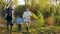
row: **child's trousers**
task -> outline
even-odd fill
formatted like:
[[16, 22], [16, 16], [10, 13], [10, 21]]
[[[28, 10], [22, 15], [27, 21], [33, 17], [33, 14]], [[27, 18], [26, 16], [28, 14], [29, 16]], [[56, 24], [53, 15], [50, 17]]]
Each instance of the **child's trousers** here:
[[18, 24], [18, 31], [21, 31], [21, 24]]

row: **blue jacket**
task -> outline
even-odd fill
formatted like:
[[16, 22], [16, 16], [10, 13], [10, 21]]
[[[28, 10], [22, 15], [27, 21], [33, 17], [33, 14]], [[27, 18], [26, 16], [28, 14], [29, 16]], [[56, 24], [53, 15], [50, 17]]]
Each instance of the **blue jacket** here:
[[23, 19], [19, 17], [20, 18], [17, 18], [16, 22], [18, 23], [16, 24], [21, 24], [23, 20]]

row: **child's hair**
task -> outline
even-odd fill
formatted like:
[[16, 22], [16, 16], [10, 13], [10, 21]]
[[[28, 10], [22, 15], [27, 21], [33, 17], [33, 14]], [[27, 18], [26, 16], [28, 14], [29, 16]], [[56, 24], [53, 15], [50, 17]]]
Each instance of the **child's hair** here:
[[22, 18], [22, 16], [19, 15], [17, 16]]

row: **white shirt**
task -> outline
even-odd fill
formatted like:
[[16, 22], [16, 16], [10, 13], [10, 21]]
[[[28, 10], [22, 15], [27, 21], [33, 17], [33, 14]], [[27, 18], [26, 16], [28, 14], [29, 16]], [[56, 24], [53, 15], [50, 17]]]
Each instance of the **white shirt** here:
[[23, 14], [23, 18], [26, 19], [30, 19], [31, 15], [31, 12], [29, 11], [25, 11]]

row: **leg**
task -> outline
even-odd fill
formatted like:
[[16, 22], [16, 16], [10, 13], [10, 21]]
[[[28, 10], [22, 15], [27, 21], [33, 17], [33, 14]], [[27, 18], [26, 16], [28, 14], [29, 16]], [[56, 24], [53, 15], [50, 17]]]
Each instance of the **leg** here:
[[28, 32], [30, 24], [30, 23], [28, 23], [30, 22], [26, 23], [26, 29]]
[[30, 22], [28, 22], [28, 26], [30, 26]]
[[12, 26], [10, 26], [11, 30], [10, 28], [10, 34], [12, 34]]
[[7, 31], [9, 28], [9, 21], [7, 21]]
[[20, 33], [21, 29], [21, 24], [18, 24], [18, 30]]
[[6, 28], [7, 32], [6, 30], [7, 34], [9, 33], [9, 23], [8, 19], [6, 24], [7, 26], [7, 30]]
[[10, 23], [10, 29], [11, 27], [10, 31], [10, 34], [12, 34], [12, 29], [13, 25], [12, 21], [8, 22]]

